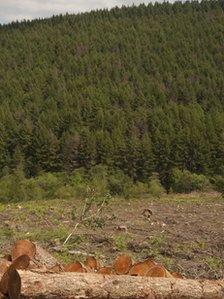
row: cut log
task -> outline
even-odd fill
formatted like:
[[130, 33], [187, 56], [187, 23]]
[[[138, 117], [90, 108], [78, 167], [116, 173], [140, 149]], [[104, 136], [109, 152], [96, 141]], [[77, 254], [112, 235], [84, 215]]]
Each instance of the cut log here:
[[11, 264], [11, 262], [3, 258], [4, 259], [0, 259], [0, 273], [2, 273], [3, 274], [8, 268]]
[[96, 258], [92, 256], [87, 256], [86, 260], [84, 264], [87, 269], [90, 269], [90, 271], [95, 272], [100, 268], [100, 264]]
[[73, 299], [77, 298], [94, 299], [92, 298], [104, 299], [108, 298], [113, 299], [142, 299], [144, 298], [151, 299], [223, 299], [224, 297], [224, 280], [216, 281], [178, 279], [172, 278], [155, 278], [109, 275], [105, 275], [90, 273], [58, 273], [60, 274], [39, 273], [28, 271], [18, 271], [22, 281], [21, 298], [26, 299], [44, 298], [49, 299], [57, 298], [58, 299]]
[[30, 259], [33, 259], [36, 253], [36, 248], [35, 244], [28, 240], [20, 240], [16, 241], [12, 249], [12, 260], [14, 260], [22, 255], [26, 255], [29, 256]]
[[107, 275], [115, 274], [114, 271], [113, 267], [107, 266], [106, 267], [102, 267], [99, 269], [98, 269], [97, 273]]
[[87, 272], [86, 270], [80, 262], [76, 261], [76, 262], [71, 263], [65, 266], [64, 269], [65, 272], [80, 272], [82, 273]]
[[128, 273], [132, 265], [132, 260], [130, 256], [126, 255], [121, 255], [117, 257], [114, 263], [114, 269], [116, 273], [117, 274], [119, 275], [126, 274]]
[[54, 267], [61, 264], [60, 263], [55, 257], [54, 257], [46, 250], [39, 245], [38, 243], [34, 243], [36, 247], [36, 254], [34, 258], [34, 262], [35, 262], [41, 266], [43, 266], [49, 269]]
[[150, 269], [155, 266], [158, 265], [153, 261], [148, 259], [142, 262], [139, 262], [137, 263], [132, 266], [129, 272], [129, 275], [136, 276], [146, 276]]
[[15, 269], [20, 270], [24, 270], [28, 269], [28, 268], [30, 264], [30, 257], [27, 255], [22, 255], [18, 257], [12, 262], [11, 267], [13, 267]]
[[21, 280], [20, 275], [19, 275], [17, 270], [13, 268], [12, 264], [2, 276], [0, 282], [0, 293], [4, 294], [5, 295], [9, 295], [9, 298], [11, 299], [15, 299], [20, 298], [21, 290]]
[[10, 299], [20, 299], [21, 291], [21, 279], [19, 275], [17, 270], [13, 269], [11, 270], [11, 274], [9, 278], [8, 285], [8, 295]]

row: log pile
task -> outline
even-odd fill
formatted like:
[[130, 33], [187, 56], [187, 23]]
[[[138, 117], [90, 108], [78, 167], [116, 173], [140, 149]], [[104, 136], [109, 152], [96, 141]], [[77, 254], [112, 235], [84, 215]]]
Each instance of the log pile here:
[[217, 281], [195, 280], [184, 279], [179, 273], [171, 273], [164, 267], [149, 259], [134, 264], [131, 257], [127, 255], [122, 255], [118, 256], [112, 265], [108, 266], [103, 265], [93, 257], [89, 256], [83, 264], [77, 261], [67, 265], [62, 265], [50, 254], [38, 245], [26, 240], [20, 240], [15, 243], [12, 249], [12, 253], [6, 256], [0, 260], [0, 298], [10, 298], [14, 299], [21, 298], [56, 298], [60, 299], [75, 298], [117, 298], [115, 299], [131, 298], [135, 299], [142, 298], [155, 299], [159, 298], [180, 299], [188, 298], [213, 299], [224, 299], [224, 280]]

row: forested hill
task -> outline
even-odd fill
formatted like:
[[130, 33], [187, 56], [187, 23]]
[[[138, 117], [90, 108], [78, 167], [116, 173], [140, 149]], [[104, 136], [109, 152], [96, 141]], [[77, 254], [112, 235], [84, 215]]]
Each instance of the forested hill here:
[[208, 175], [224, 175], [224, 1], [209, 1], [196, 2], [152, 4], [135, 7], [98, 11], [77, 15], [56, 16], [50, 19], [14, 23], [0, 27], [0, 167], [2, 175], [22, 162], [27, 176], [35, 175], [39, 172], [71, 171], [79, 167], [89, 167], [100, 163], [120, 168], [134, 179], [145, 180], [154, 172], [159, 172], [163, 183], [167, 182], [170, 173], [174, 167]]

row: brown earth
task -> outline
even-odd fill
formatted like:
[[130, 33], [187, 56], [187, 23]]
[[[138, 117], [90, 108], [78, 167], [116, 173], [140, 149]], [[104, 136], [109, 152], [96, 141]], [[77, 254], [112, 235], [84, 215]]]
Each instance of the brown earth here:
[[106, 264], [110, 263], [119, 253], [126, 252], [132, 255], [135, 260], [141, 260], [147, 257], [152, 257], [157, 261], [162, 263], [171, 271], [179, 272], [190, 278], [212, 278], [216, 279], [224, 277], [224, 201], [217, 193], [201, 194], [194, 194], [186, 195], [173, 195], [165, 196], [159, 199], [148, 198], [134, 199], [127, 200], [118, 198], [112, 200], [106, 208], [101, 218], [96, 221], [80, 225], [65, 247], [61, 245], [71, 231], [75, 224], [71, 215], [73, 210], [82, 206], [80, 200], [50, 200], [35, 202], [31, 201], [18, 204], [0, 204], [0, 250], [2, 254], [6, 253], [15, 239], [28, 238], [39, 242], [51, 251], [60, 259], [67, 262], [77, 259], [82, 260], [89, 254], [93, 254]]

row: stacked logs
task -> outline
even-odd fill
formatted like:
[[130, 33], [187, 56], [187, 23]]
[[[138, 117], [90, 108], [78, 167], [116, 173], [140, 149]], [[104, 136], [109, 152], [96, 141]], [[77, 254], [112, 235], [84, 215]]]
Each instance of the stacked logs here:
[[141, 276], [152, 277], [183, 278], [181, 274], [177, 273], [171, 273], [163, 266], [150, 259], [147, 259], [144, 261], [136, 263], [133, 263], [132, 258], [128, 255], [119, 255], [114, 262], [113, 265], [107, 266], [101, 266], [99, 262], [93, 257], [87, 257], [86, 261], [83, 264], [79, 262], [75, 262], [65, 266], [64, 269], [65, 272], [80, 272], [82, 273], [93, 272], [105, 275], [122, 275]]
[[[178, 273], [171, 273], [163, 266], [150, 259], [136, 263], [133, 262], [131, 257], [124, 254], [117, 257], [112, 265], [108, 266], [101, 265], [99, 261], [92, 256], [88, 256], [83, 264], [78, 261], [65, 265], [60, 264], [55, 258], [37, 244], [32, 243], [28, 240], [19, 240], [14, 244], [11, 254], [3, 257], [0, 261], [0, 299], [4, 298], [19, 299], [22, 292], [22, 298], [128, 298], [146, 298], [150, 299], [163, 298], [210, 298], [215, 299], [224, 298], [224, 285], [223, 281], [215, 282], [192, 281], [178, 278], [184, 278]], [[71, 272], [77, 272], [73, 275]]]

